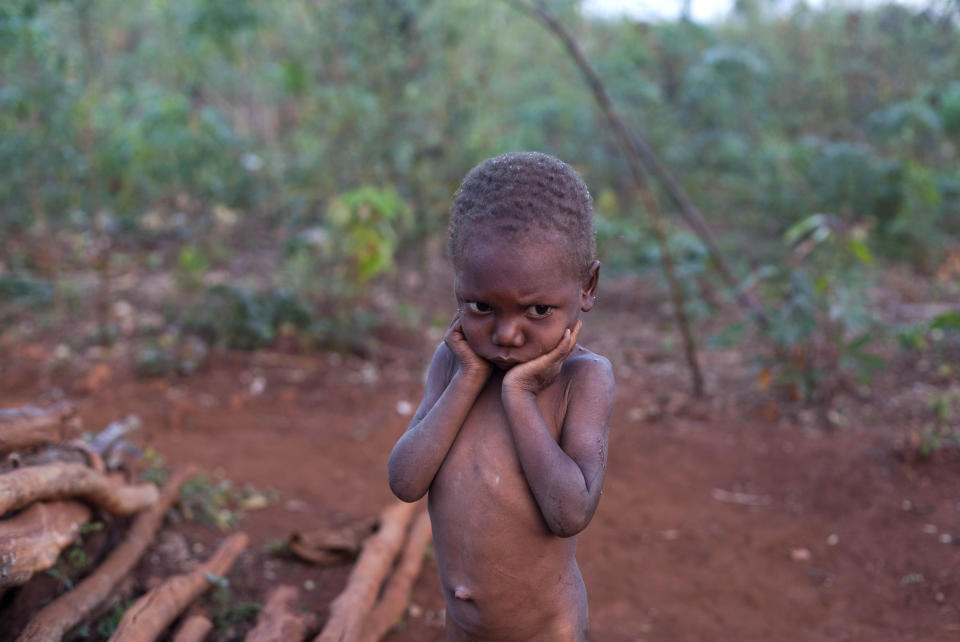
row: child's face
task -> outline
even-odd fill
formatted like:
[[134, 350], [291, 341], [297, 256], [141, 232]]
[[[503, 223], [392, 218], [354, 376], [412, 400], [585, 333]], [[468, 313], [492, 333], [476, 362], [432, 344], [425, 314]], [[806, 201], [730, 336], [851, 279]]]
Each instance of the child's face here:
[[502, 240], [473, 240], [466, 245], [463, 259], [455, 279], [455, 293], [460, 311], [463, 332], [470, 347], [479, 355], [504, 370], [550, 351], [558, 344], [567, 328], [573, 328], [581, 311], [588, 311], [592, 306], [597, 282], [599, 263], [595, 261], [585, 279], [576, 275], [560, 244], [534, 240], [528, 236], [519, 242]]

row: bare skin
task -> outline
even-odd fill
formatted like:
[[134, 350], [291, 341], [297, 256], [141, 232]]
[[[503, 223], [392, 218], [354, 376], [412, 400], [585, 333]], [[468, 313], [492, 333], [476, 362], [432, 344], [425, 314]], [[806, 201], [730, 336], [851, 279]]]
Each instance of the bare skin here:
[[574, 275], [558, 245], [531, 241], [524, 244], [480, 239], [470, 244], [455, 286], [459, 309], [431, 362], [424, 398], [410, 425], [390, 455], [390, 485], [399, 498], [413, 502], [428, 492], [436, 555], [447, 606], [447, 640], [585, 641], [588, 637], [587, 595], [575, 558], [576, 534], [587, 526], [597, 506], [604, 477], [614, 383], [609, 362], [577, 344], [581, 313], [593, 307], [600, 265], [594, 262], [586, 276]]

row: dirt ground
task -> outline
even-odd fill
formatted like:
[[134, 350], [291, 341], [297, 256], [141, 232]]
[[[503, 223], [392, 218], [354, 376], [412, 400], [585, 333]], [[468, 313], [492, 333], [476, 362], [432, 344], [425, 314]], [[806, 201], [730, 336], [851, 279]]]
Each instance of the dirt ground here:
[[[582, 343], [612, 359], [618, 379], [607, 479], [598, 513], [579, 539], [578, 558], [589, 592], [592, 640], [608, 642], [725, 640], [748, 641], [854, 640], [899, 641], [960, 640], [960, 459], [950, 454], [919, 462], [904, 457], [902, 446], [910, 420], [883, 390], [860, 400], [839, 428], [827, 429], [814, 410], [788, 411], [757, 389], [750, 359], [736, 352], [714, 351], [704, 354], [709, 397], [693, 402], [662, 306], [646, 298], [640, 285], [626, 280], [602, 290], [598, 308], [587, 317]], [[339, 526], [374, 515], [392, 499], [386, 480], [386, 458], [421, 396], [423, 372], [440, 331], [433, 328], [391, 331], [378, 351], [366, 359], [329, 353], [295, 354], [278, 351], [215, 354], [198, 374], [176, 380], [134, 378], [128, 356], [114, 353], [59, 370], [50, 367], [55, 340], [5, 346], [0, 354], [0, 406], [46, 402], [59, 395], [77, 402], [85, 425], [92, 429], [134, 412], [144, 423], [136, 442], [161, 454], [171, 467], [191, 461], [218, 475], [271, 492], [267, 507], [247, 511], [237, 527], [251, 535], [253, 544], [229, 577], [236, 599], [261, 603], [268, 587], [283, 582], [300, 585], [304, 606], [325, 616], [331, 599], [343, 588], [350, 566], [318, 569], [270, 551], [293, 531]], [[409, 618], [388, 638], [391, 642], [442, 641], [443, 604], [434, 563], [428, 560], [415, 588]], [[186, 556], [201, 555], [224, 536], [218, 529], [189, 522], [168, 526], [157, 542], [187, 540]], [[159, 546], [137, 570], [144, 582], [164, 564]], [[30, 614], [6, 609], [2, 629], [9, 636]], [[243, 635], [244, 621], [218, 634], [220, 640]], [[430, 314], [450, 308], [438, 297]]]

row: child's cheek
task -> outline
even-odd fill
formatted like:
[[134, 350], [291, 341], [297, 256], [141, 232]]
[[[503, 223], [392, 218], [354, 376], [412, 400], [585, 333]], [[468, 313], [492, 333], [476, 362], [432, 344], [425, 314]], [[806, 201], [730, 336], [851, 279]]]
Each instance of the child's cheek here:
[[463, 323], [462, 326], [464, 337], [465, 337], [470, 348], [475, 352], [479, 354], [479, 350], [481, 343], [479, 339], [480, 332], [474, 327], [472, 323]]

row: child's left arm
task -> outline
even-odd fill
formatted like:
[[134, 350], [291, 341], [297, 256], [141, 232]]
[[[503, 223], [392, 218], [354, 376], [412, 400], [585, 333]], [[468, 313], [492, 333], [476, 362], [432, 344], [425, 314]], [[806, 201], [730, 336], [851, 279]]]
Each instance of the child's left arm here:
[[576, 360], [567, 366], [572, 368], [567, 407], [558, 443], [554, 438], [536, 402], [536, 395], [556, 379], [566, 359], [574, 349], [581, 325], [579, 321], [573, 331], [568, 330], [554, 350], [528, 362], [515, 366], [504, 377], [501, 396], [523, 472], [550, 531], [561, 537], [572, 536], [584, 529], [592, 517], [598, 504], [605, 473], [609, 427], [615, 387], [612, 370], [608, 361], [598, 356]]

